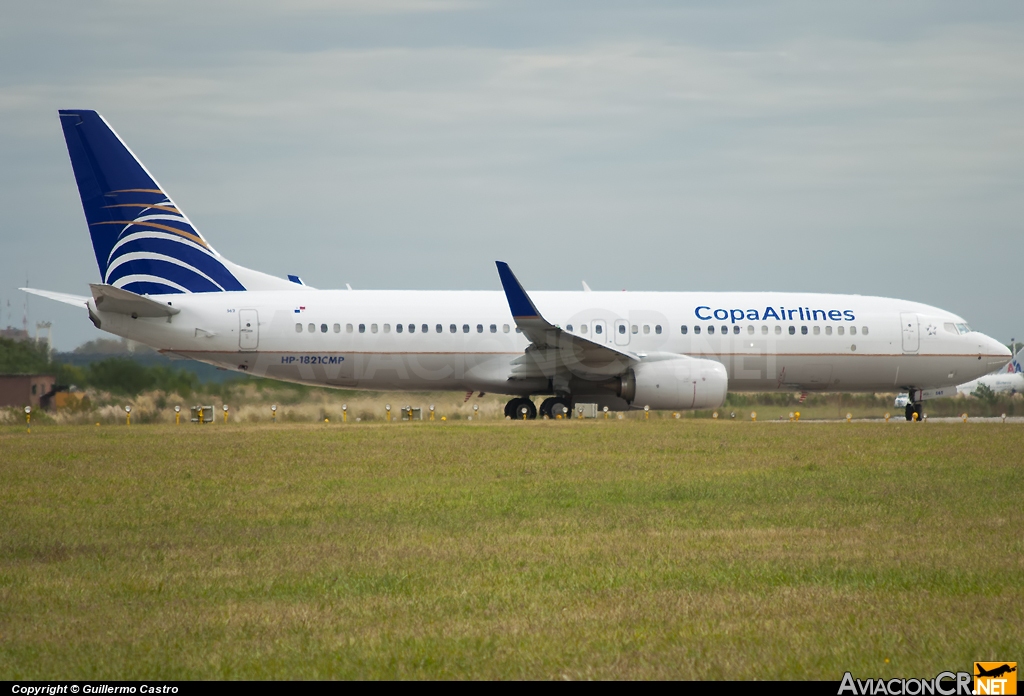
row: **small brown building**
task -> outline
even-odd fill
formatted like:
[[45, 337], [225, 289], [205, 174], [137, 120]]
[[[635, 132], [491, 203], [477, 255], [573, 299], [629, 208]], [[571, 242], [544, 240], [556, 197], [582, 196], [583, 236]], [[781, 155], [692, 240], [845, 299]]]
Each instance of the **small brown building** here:
[[48, 408], [56, 385], [56, 376], [46, 374], [21, 374], [19, 375], [0, 375], [0, 407], [13, 406], [23, 407], [29, 405], [35, 408]]

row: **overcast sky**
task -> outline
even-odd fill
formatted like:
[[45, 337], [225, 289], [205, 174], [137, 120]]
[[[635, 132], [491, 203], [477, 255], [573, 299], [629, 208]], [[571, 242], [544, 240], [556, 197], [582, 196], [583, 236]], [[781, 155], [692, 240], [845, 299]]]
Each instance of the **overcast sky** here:
[[[35, 286], [85, 295], [98, 274], [56, 110], [87, 107], [101, 112], [214, 246], [234, 262], [275, 274], [297, 273], [317, 287], [500, 289], [493, 260], [508, 260], [528, 289], [578, 289], [583, 279], [596, 290], [776, 290], [874, 294], [923, 301], [961, 314], [976, 328], [1002, 340], [1024, 336], [1019, 270], [1024, 206], [1024, 3], [1014, 2], [583, 3], [384, 0], [239, 2], [34, 2], [5, 4], [0, 27], [0, 323], [21, 326], [25, 277]], [[32, 297], [29, 320], [53, 320], [55, 345], [65, 350], [98, 335], [83, 312]]]

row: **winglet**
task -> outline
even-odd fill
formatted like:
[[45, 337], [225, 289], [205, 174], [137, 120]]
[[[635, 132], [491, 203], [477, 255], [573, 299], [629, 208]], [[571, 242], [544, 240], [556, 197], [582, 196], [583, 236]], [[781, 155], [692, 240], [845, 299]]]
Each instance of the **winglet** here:
[[515, 319], [542, 319], [541, 315], [506, 262], [496, 261], [497, 270], [512, 314]]
[[574, 335], [552, 324], [541, 315], [507, 263], [496, 260], [496, 265], [511, 312], [518, 328], [531, 343], [528, 353], [532, 350], [535, 356], [539, 350], [543, 355], [536, 360], [551, 361], [544, 364], [553, 369], [579, 370], [607, 375], [616, 375], [630, 365], [638, 361], [637, 356], [623, 351], [610, 345], [598, 344], [586, 338]]

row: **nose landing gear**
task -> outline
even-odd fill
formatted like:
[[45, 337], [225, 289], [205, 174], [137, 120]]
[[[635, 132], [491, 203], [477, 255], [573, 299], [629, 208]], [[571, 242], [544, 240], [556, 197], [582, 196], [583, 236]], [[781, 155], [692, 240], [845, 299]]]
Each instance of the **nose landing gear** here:
[[918, 421], [921, 421], [923, 413], [923, 405], [920, 401], [916, 403], [908, 403], [905, 409], [905, 416], [907, 421], [914, 421], [914, 414], [916, 413]]

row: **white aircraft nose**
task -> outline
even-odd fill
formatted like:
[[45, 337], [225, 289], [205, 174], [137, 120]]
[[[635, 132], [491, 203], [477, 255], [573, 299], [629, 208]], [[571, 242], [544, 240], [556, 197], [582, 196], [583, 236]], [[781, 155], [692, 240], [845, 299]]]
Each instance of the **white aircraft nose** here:
[[981, 334], [979, 344], [979, 353], [983, 356], [983, 360], [993, 369], [1004, 366], [1011, 360], [1012, 354], [1010, 350], [1000, 342], [988, 336]]

